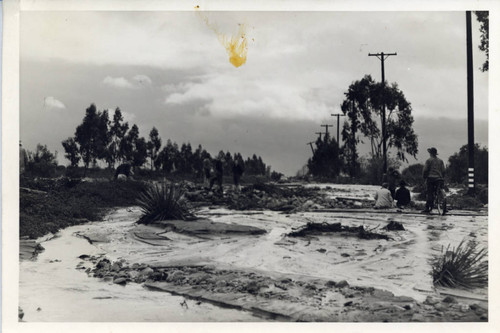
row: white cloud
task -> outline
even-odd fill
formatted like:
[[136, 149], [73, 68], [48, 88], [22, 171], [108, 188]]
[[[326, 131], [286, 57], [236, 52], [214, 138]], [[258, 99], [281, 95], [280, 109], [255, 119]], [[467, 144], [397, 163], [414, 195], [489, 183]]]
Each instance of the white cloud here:
[[152, 80], [147, 75], [139, 74], [133, 77], [131, 81], [123, 77], [116, 77], [116, 78], [109, 76], [105, 77], [102, 82], [104, 84], [112, 87], [130, 89], [140, 89], [144, 87], [144, 86], [148, 86], [152, 84]]
[[122, 77], [114, 78], [108, 76], [101, 82], [104, 84], [112, 87], [123, 88], [134, 89], [135, 87], [136, 86], [126, 79]]
[[[151, 77], [155, 78], [155, 83], [163, 86], [167, 104], [188, 104], [190, 100], [206, 101], [205, 108], [213, 114], [228, 112], [227, 116], [259, 112], [277, 117], [291, 117], [297, 119], [317, 119], [337, 111], [349, 84], [367, 74], [380, 81], [380, 61], [368, 56], [368, 52], [397, 52], [398, 56], [389, 59], [385, 68], [386, 81], [398, 83], [418, 115], [428, 107], [432, 115], [451, 116], [464, 105], [466, 83], [464, 78], [465, 64], [463, 14], [458, 12], [265, 12], [206, 12], [208, 20], [217, 26], [222, 33], [229, 36], [237, 31], [238, 23], [244, 22], [247, 27], [248, 59], [244, 66], [236, 69], [229, 64], [227, 54], [214, 33], [194, 12], [168, 12], [22, 12], [20, 56], [22, 60], [75, 62], [90, 65], [147, 66], [159, 71], [174, 69], [177, 73], [170, 78], [146, 72], [123, 71], [123, 77], [106, 77], [103, 83], [116, 88], [129, 89], [146, 88], [153, 84]], [[477, 114], [481, 120], [488, 117], [488, 73], [477, 73], [484, 54], [476, 47], [479, 33], [475, 33], [474, 48]], [[194, 80], [184, 77], [184, 83], [176, 84], [179, 72], [190, 74], [200, 71], [221, 76]], [[478, 31], [477, 21], [473, 19], [473, 30]]]
[[44, 98], [44, 107], [46, 107], [54, 109], [65, 109], [66, 107], [63, 103], [52, 96], [47, 96], [49, 97]]
[[262, 74], [257, 74], [250, 70], [243, 69], [231, 70], [215, 75], [206, 75], [201, 82], [185, 82], [175, 85], [167, 85], [162, 88], [167, 94], [164, 101], [166, 105], [190, 105], [203, 103], [200, 109], [216, 117], [229, 118], [236, 116], [271, 117], [277, 119], [316, 120], [324, 118], [334, 111], [334, 107], [338, 104], [336, 99], [318, 98], [318, 95], [322, 96], [330, 94], [333, 86], [332, 78], [325, 77], [324, 72], [318, 72], [314, 75], [304, 75], [299, 78], [295, 78], [288, 73], [286, 67], [277, 68], [273, 71], [257, 71]]
[[134, 75], [133, 80], [135, 80], [137, 85], [150, 85], [152, 84], [152, 80], [147, 75], [139, 74], [135, 76]]

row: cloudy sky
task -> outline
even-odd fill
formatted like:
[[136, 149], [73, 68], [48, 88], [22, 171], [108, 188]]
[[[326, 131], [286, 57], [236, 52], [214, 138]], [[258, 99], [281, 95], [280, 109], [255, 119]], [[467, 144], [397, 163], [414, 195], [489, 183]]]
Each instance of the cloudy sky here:
[[[410, 163], [423, 162], [427, 156], [426, 147], [435, 146], [445, 160], [467, 142], [467, 114], [465, 12], [213, 12], [192, 10], [179, 12], [106, 12], [22, 11], [20, 18], [20, 138], [29, 150], [33, 150], [37, 143], [47, 144], [50, 150], [64, 154], [61, 141], [73, 135], [88, 106], [94, 102], [99, 110], [120, 108], [130, 124], [137, 123], [141, 135], [146, 137], [154, 125], [165, 143], [168, 138], [178, 143], [189, 142], [194, 146], [200, 144], [214, 155], [220, 150], [243, 153], [244, 157], [256, 153], [276, 170], [288, 174], [295, 174], [312, 154], [306, 142], [314, 140], [321, 124], [337, 124], [330, 114], [339, 112], [344, 93], [352, 82], [370, 73], [378, 82], [381, 77], [380, 61], [367, 53], [398, 52], [386, 60], [385, 75], [387, 82], [396, 82], [412, 106], [420, 152], [417, 160], [411, 158]], [[478, 49], [479, 27], [473, 14], [476, 142], [488, 145], [488, 74], [478, 70], [485, 58]], [[232, 65], [220, 37], [236, 36], [242, 29], [248, 42], [247, 63], [237, 68]], [[60, 157], [61, 164], [69, 163]]]

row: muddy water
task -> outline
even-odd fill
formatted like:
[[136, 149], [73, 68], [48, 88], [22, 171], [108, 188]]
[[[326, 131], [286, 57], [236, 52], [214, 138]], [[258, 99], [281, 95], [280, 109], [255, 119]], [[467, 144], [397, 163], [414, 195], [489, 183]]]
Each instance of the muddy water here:
[[[92, 255], [104, 254], [113, 261], [123, 259], [130, 263], [164, 264], [179, 263], [207, 263], [234, 269], [257, 270], [263, 274], [301, 279], [347, 280], [352, 286], [369, 286], [387, 290], [397, 295], [410, 296], [422, 302], [427, 295], [435, 293], [432, 284], [429, 261], [449, 245], [456, 246], [463, 239], [474, 239], [482, 246], [487, 246], [487, 216], [428, 216], [417, 214], [390, 214], [367, 212], [300, 213], [288, 215], [270, 211], [256, 212], [240, 212], [223, 209], [201, 209], [196, 214], [219, 222], [249, 225], [265, 229], [268, 233], [258, 236], [229, 236], [193, 237], [170, 232], [162, 233], [166, 238], [153, 241], [136, 238], [134, 234], [140, 211], [133, 208], [115, 210], [104, 221], [69, 228], [61, 232], [59, 237], [41, 244], [47, 249], [34, 261], [20, 262], [20, 306], [24, 309], [26, 321], [255, 321], [259, 319], [246, 312], [219, 308], [206, 304], [187, 301], [187, 307], [181, 305], [185, 299], [164, 293], [146, 290], [140, 285], [132, 283], [122, 286], [87, 277], [83, 270], [75, 269], [82, 261], [77, 257], [83, 254]], [[391, 220], [403, 223], [407, 231], [387, 232], [393, 240], [365, 240], [339, 235], [326, 235], [307, 238], [291, 238], [284, 235], [308, 222], [337, 222], [351, 226], [362, 226], [378, 233]], [[358, 187], [352, 186], [331, 186], [329, 195], [364, 198], [375, 191], [376, 187]], [[91, 245], [82, 235], [97, 241]], [[478, 294], [487, 295], [487, 290], [478, 290]]]
[[[88, 277], [84, 271], [75, 269], [81, 261], [78, 257], [83, 254], [94, 255], [105, 254], [113, 258], [124, 256], [127, 252], [109, 251], [103, 250], [100, 245], [91, 245], [86, 239], [76, 236], [83, 232], [92, 232], [101, 228], [108, 230], [119, 230], [132, 223], [130, 219], [124, 221], [119, 218], [131, 213], [124, 210], [115, 215], [114, 220], [81, 226], [71, 227], [62, 231], [57, 238], [42, 243], [45, 249], [38, 257], [37, 261], [24, 261], [20, 263], [19, 304], [25, 314], [23, 320], [27, 322], [145, 322], [195, 322], [218, 321], [259, 321], [259, 319], [246, 312], [219, 308], [209, 304], [201, 303], [165, 293], [146, 290], [141, 285], [133, 283], [123, 286]], [[111, 236], [113, 242], [121, 240], [123, 235], [115, 239]], [[110, 242], [106, 248], [113, 247]]]

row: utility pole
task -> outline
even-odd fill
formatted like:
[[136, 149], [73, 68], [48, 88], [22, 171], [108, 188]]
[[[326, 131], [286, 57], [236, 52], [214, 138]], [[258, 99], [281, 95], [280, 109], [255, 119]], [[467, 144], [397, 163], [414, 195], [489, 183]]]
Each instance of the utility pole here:
[[337, 118], [337, 147], [339, 150], [339, 118], [340, 116], [344, 116], [346, 115], [342, 114], [338, 113], [340, 114], [331, 114], [331, 116], [336, 116]]
[[310, 145], [313, 155], [314, 155], [315, 152], [313, 146], [311, 145], [315, 142], [310, 142], [305, 145]]
[[[387, 171], [387, 162], [386, 139], [386, 122], [385, 105], [383, 102], [382, 107], [382, 129], [383, 151], [383, 157], [384, 161], [383, 166], [383, 172], [386, 173]], [[381, 59], [382, 82], [384, 89], [385, 87], [385, 82], [384, 63], [385, 59], [392, 55], [396, 56], [398, 54], [396, 53], [388, 53], [380, 52], [382, 53], [377, 53], [375, 54], [369, 53], [369, 56], [376, 56], [380, 61]]]
[[328, 127], [333, 127], [333, 125], [319, 125], [326, 128], [325, 135], [325, 137], [328, 137]]
[[319, 135], [319, 139], [321, 140], [322, 138], [322, 134], [324, 133], [320, 132], [316, 132], [314, 133]]
[[474, 97], [473, 74], [473, 62], [472, 39], [471, 16], [471, 11], [466, 11], [466, 34], [467, 56], [467, 89], [468, 131], [468, 194], [472, 196], [475, 192], [474, 161]]

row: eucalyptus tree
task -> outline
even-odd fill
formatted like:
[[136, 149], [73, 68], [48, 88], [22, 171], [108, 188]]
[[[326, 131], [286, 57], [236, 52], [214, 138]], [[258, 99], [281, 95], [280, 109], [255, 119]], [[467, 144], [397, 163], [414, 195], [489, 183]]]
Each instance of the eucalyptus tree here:
[[[353, 82], [349, 87], [341, 106], [343, 113], [347, 116], [343, 128], [342, 135], [344, 142], [343, 152], [347, 159], [351, 176], [355, 176], [359, 167], [357, 160], [358, 156], [357, 145], [365, 138], [370, 140], [371, 156], [375, 158], [380, 158], [382, 154], [382, 146], [385, 138], [388, 150], [393, 147], [396, 151], [396, 156], [399, 160], [406, 161], [408, 155], [415, 157], [418, 152], [418, 140], [413, 128], [413, 118], [411, 105], [395, 82], [389, 86], [375, 82], [370, 75], [366, 75], [360, 80]], [[381, 110], [384, 104], [386, 109], [386, 138], [382, 137], [380, 126], [382, 114]]]

